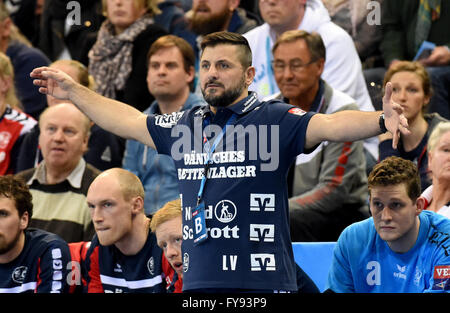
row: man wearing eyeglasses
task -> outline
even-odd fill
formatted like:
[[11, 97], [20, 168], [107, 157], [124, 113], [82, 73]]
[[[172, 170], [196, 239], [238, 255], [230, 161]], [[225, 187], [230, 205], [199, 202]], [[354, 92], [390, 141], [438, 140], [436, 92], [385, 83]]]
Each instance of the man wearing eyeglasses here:
[[[326, 49], [326, 59], [323, 70], [322, 77], [330, 86], [345, 93], [354, 98], [360, 110], [365, 111], [374, 111], [364, 78], [361, 63], [352, 39], [346, 31], [332, 22], [326, 9], [320, 0], [259, 0], [259, 7], [264, 24], [255, 28], [244, 34], [253, 52], [252, 63], [255, 68], [256, 73], [253, 83], [249, 86], [249, 90], [257, 92], [260, 99], [278, 93], [279, 89], [275, 80], [271, 65], [272, 58], [271, 51], [275, 42], [285, 31], [294, 30], [303, 30], [309, 32], [316, 32], [321, 35]], [[378, 158], [378, 138], [369, 138], [364, 141], [366, 157], [368, 164], [366, 172], [370, 172], [371, 168]]]
[[[367, 177], [365, 171], [365, 163], [362, 141], [352, 142], [323, 142], [310, 154], [300, 154], [291, 168], [288, 175], [289, 191], [290, 229], [292, 241], [336, 241], [341, 231], [347, 226], [352, 223], [368, 217], [368, 209], [366, 205], [367, 191]], [[333, 88], [321, 78], [323, 72], [325, 60], [325, 47], [320, 35], [299, 30], [283, 32], [274, 45], [272, 67], [276, 82], [281, 92], [276, 94], [275, 98], [296, 106], [305, 111], [309, 111], [328, 114], [344, 110], [358, 110], [355, 100], [347, 95]]]

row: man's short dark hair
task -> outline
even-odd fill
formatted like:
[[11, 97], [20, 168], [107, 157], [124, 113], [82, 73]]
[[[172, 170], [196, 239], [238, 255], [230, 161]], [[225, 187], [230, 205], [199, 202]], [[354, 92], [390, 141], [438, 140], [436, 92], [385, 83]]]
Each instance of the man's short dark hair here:
[[201, 48], [203, 52], [207, 47], [214, 47], [218, 45], [234, 45], [239, 47], [240, 54], [239, 58], [242, 66], [245, 70], [252, 65], [252, 54], [250, 46], [246, 38], [238, 33], [234, 33], [225, 31], [211, 33], [205, 36], [201, 43]]
[[21, 178], [15, 177], [11, 175], [6, 175], [4, 176], [0, 176], [0, 196], [8, 198], [15, 201], [15, 205], [20, 217], [26, 212], [28, 212], [29, 221], [32, 216], [33, 207], [32, 200], [32, 196], [26, 183]]
[[368, 178], [368, 186], [370, 191], [373, 187], [398, 185], [404, 183], [406, 186], [407, 192], [410, 199], [415, 202], [421, 194], [421, 188], [419, 172], [417, 167], [413, 162], [394, 156], [392, 156], [387, 158], [375, 165]]

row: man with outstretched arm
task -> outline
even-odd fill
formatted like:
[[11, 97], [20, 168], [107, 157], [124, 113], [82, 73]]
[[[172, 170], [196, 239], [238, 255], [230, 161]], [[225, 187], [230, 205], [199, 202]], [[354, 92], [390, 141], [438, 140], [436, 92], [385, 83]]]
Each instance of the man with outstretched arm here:
[[388, 84], [384, 102], [384, 116], [379, 112], [344, 111], [333, 114], [314, 114], [276, 100], [261, 103], [255, 94], [247, 91], [255, 75], [255, 70], [251, 65], [252, 55], [247, 41], [242, 35], [226, 32], [218, 32], [206, 36], [202, 42], [202, 54], [200, 62], [200, 82], [204, 99], [209, 105], [167, 115], [145, 115], [129, 106], [96, 94], [74, 82], [62, 72], [47, 68], [37, 68], [31, 74], [40, 92], [71, 100], [96, 123], [101, 127], [123, 137], [136, 139], [156, 149], [160, 153], [172, 155], [177, 169], [183, 212], [183, 291], [200, 292], [269, 292], [284, 291], [293, 292], [297, 291], [296, 270], [289, 233], [286, 173], [297, 155], [305, 153], [322, 141], [352, 141], [375, 136], [388, 129], [395, 137], [393, 144], [397, 144], [399, 133], [407, 133], [407, 123], [400, 106], [390, 100], [391, 88]]

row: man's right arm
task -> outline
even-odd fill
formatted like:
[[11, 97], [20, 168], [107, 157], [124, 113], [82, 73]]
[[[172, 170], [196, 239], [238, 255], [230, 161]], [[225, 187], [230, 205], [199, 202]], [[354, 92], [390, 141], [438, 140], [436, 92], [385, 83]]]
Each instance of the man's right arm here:
[[104, 129], [126, 139], [134, 139], [143, 143], [155, 149], [155, 145], [147, 128], [147, 116], [133, 107], [126, 104], [103, 96], [73, 81], [68, 75], [61, 71], [47, 67], [35, 68], [30, 75], [34, 80], [34, 84], [40, 87], [38, 92], [51, 95], [59, 99], [68, 100], [72, 102], [95, 123]]

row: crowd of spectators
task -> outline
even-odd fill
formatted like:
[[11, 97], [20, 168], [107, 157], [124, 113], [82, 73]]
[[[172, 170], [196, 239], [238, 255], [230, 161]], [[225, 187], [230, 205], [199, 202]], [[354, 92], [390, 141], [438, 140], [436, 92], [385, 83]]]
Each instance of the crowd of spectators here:
[[[44, 66], [64, 71], [75, 81], [105, 97], [126, 103], [143, 113], [161, 115], [160, 124], [170, 124], [186, 110], [206, 105], [199, 76], [201, 71], [202, 39], [208, 34], [225, 31], [243, 35], [251, 48], [255, 75], [249, 89], [261, 101], [280, 100], [304, 111], [328, 114], [346, 110], [373, 111], [382, 110], [382, 96], [392, 85], [392, 100], [399, 104], [408, 122], [410, 134], [401, 134], [396, 148], [389, 132], [357, 142], [324, 142], [297, 157], [288, 167], [289, 230], [292, 241], [338, 241], [343, 248], [347, 244], [341, 236], [355, 233], [359, 227], [346, 228], [354, 223], [370, 219], [375, 210], [368, 180], [382, 164], [397, 169], [394, 156], [411, 161], [404, 166], [420, 176], [420, 192], [412, 200], [420, 199], [420, 209], [450, 218], [450, 102], [450, 2], [437, 0], [166, 0], [0, 0], [0, 176], [0, 201], [15, 200], [19, 219], [23, 219], [15, 249], [32, 249], [18, 240], [39, 240], [59, 251], [41, 257], [67, 260], [69, 249], [72, 259], [85, 263], [82, 292], [181, 292], [183, 279], [182, 226], [178, 215], [184, 214], [178, 183], [180, 174], [171, 158], [134, 139], [120, 137], [94, 123], [72, 103], [41, 94], [29, 76], [33, 69]], [[74, 292], [66, 286], [50, 287], [27, 276], [14, 287], [0, 281], [0, 291]], [[5, 183], [32, 195], [32, 211], [22, 213], [17, 198]], [[339, 286], [341, 270], [334, 262], [329, 288], [335, 291], [356, 291]], [[15, 259], [1, 256], [8, 252], [0, 240], [0, 275]], [[146, 282], [124, 287], [120, 279]], [[376, 186], [398, 186], [401, 182], [393, 181]], [[0, 206], [0, 236], [3, 212]], [[34, 284], [34, 288], [25, 288], [25, 282]], [[442, 289], [449, 292], [450, 286], [447, 282]], [[40, 229], [33, 233], [27, 226]], [[340, 250], [338, 258], [347, 257]], [[434, 289], [432, 285], [418, 291]], [[159, 220], [151, 222], [154, 214]]]

